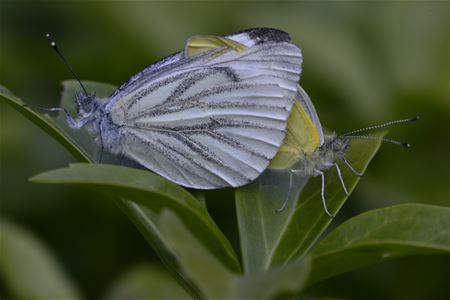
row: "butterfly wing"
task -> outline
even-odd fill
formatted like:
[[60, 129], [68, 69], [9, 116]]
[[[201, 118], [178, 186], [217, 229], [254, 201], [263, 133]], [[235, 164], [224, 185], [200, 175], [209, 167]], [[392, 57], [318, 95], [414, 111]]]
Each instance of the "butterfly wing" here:
[[[294, 164], [304, 155], [310, 155], [315, 149], [323, 144], [324, 140], [324, 136], [319, 118], [313, 104], [308, 95], [300, 85], [298, 85], [296, 98], [297, 102], [294, 106], [288, 121], [287, 132], [284, 142], [277, 154], [270, 164], [270, 169], [286, 169]], [[206, 51], [219, 48], [226, 49], [232, 48], [236, 51], [242, 51], [248, 46], [254, 45], [254, 41], [249, 39], [242, 33], [233, 34], [226, 37], [210, 36], [195, 36], [190, 38], [187, 43], [185, 49], [185, 54], [191, 56]]]
[[231, 49], [239, 52], [244, 51], [248, 47], [244, 45], [229, 38], [219, 36], [207, 35], [201, 36], [194, 36], [189, 38], [186, 44], [185, 49], [185, 56], [190, 57], [194, 56], [200, 53], [220, 48], [224, 51], [215, 55], [225, 53]]
[[300, 50], [288, 40], [278, 41], [267, 39], [239, 52], [232, 49], [223, 53], [223, 48], [202, 52], [192, 57], [180, 56], [170, 57], [168, 62], [153, 70], [143, 74], [143, 78], [136, 80], [111, 97], [111, 116], [114, 123], [121, 126], [122, 144], [122, 152], [151, 170], [179, 184], [189, 187], [204, 189], [243, 185], [255, 179], [267, 166], [276, 153], [284, 138], [286, 124], [296, 91], [296, 87], [300, 72], [301, 56]]
[[298, 89], [295, 102], [290, 116], [289, 116], [285, 139], [277, 154], [271, 162], [269, 168], [274, 169], [287, 169], [300, 160], [303, 155], [311, 155], [323, 142], [323, 135], [319, 120], [313, 105], [305, 91], [298, 85]]
[[323, 131], [320, 120], [314, 106], [311, 101], [309, 96], [299, 84], [298, 86], [298, 92], [296, 98], [301, 104], [302, 107], [308, 115], [313, 123], [318, 135], [319, 135], [319, 145], [317, 146], [322, 146], [324, 142], [324, 136]]

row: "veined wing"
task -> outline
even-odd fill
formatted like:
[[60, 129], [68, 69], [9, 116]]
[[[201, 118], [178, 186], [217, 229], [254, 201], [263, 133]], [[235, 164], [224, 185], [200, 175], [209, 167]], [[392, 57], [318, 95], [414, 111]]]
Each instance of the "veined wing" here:
[[315, 126], [318, 134], [319, 136], [319, 145], [317, 146], [322, 146], [324, 142], [324, 137], [323, 130], [321, 125], [320, 120], [313, 104], [309, 96], [299, 84], [298, 86], [298, 92], [296, 98], [301, 104], [306, 113], [308, 114]]
[[112, 121], [122, 126], [123, 132], [122, 138], [123, 152], [128, 156], [157, 173], [175, 182], [185, 186], [204, 189], [243, 185], [255, 179], [267, 166], [276, 153], [284, 138], [286, 123], [293, 101], [300, 72], [301, 57], [300, 50], [288, 41], [266, 40], [240, 52], [229, 51], [217, 56], [215, 52], [224, 49], [203, 52], [193, 57], [180, 58], [176, 63], [164, 65], [157, 75], [147, 79], [141, 79], [142, 84], [117, 99], [111, 109]]
[[322, 145], [323, 141], [323, 134], [317, 114], [306, 92], [298, 85], [298, 90], [293, 108], [288, 120], [285, 139], [277, 154], [271, 162], [269, 166], [270, 169], [288, 169], [297, 162], [305, 155], [311, 155], [316, 149]]
[[[230, 34], [224, 37], [216, 36], [212, 36], [210, 41], [205, 40], [205, 36], [203, 36], [203, 46], [190, 43], [191, 39], [188, 39], [186, 49], [170, 55], [151, 65], [133, 76], [126, 82], [119, 87], [109, 98], [109, 103], [106, 110], [111, 109], [119, 99], [139, 89], [152, 80], [162, 76], [175, 70], [181, 68], [187, 64], [195, 65], [196, 61], [201, 65], [203, 57], [198, 55], [196, 58], [186, 59], [197, 52], [207, 52], [208, 49], [216, 49], [221, 46], [226, 50], [234, 50], [238, 52], [244, 50], [241, 46], [249, 47], [266, 42], [282, 42], [291, 43], [290, 36], [285, 32], [276, 29], [268, 28], [253, 28]], [[298, 59], [298, 53], [293, 53], [293, 59]], [[218, 50], [214, 53], [219, 53], [223, 54], [224, 50]], [[286, 52], [284, 55], [288, 58], [291, 54]], [[201, 47], [193, 51], [193, 46]], [[301, 53], [300, 55], [300, 67], [302, 62]], [[210, 55], [203, 53], [205, 56]]]

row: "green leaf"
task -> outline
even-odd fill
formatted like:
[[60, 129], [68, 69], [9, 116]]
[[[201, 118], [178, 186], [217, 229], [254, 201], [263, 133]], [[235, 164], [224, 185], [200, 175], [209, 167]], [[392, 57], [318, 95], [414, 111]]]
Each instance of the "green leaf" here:
[[33, 235], [9, 221], [0, 220], [1, 236], [0, 273], [5, 286], [13, 299], [68, 299], [72, 300], [81, 299], [80, 293], [72, 283], [47, 247]]
[[416, 204], [404, 204], [370, 211], [359, 215], [345, 222], [334, 230], [317, 245], [312, 252], [313, 268], [309, 285], [333, 276], [372, 264], [397, 257], [409, 255], [442, 254], [450, 254], [450, 208], [436, 206]]
[[231, 246], [201, 203], [183, 188], [159, 176], [147, 171], [112, 165], [73, 164], [68, 168], [50, 171], [36, 176], [31, 179], [33, 182], [67, 184], [89, 187], [114, 197], [131, 200], [133, 204], [126, 200], [127, 206], [138, 207], [146, 215], [130, 216], [137, 226], [144, 226], [144, 234], [160, 255], [171, 250], [167, 246], [155, 218], [160, 214], [163, 208], [169, 208], [175, 211], [189, 227], [201, 240], [207, 248], [232, 270], [240, 271], [239, 263]]
[[194, 285], [180, 274], [178, 263], [172, 249], [168, 248], [166, 242], [159, 229], [156, 223], [156, 215], [144, 206], [128, 200], [120, 199], [117, 203], [122, 210], [130, 219], [155, 251], [163, 264], [164, 264], [169, 272], [177, 281], [192, 297], [197, 298], [199, 297], [199, 292]]
[[310, 262], [309, 258], [297, 259], [281, 267], [276, 267], [266, 271], [244, 276], [240, 276], [237, 282], [236, 293], [236, 298], [243, 299], [293, 299], [293, 296], [299, 294], [306, 284], [310, 271]]
[[5, 101], [5, 102], [35, 124], [42, 129], [53, 138], [67, 149], [74, 157], [80, 161], [86, 162], [91, 161], [91, 159], [86, 151], [84, 151], [78, 143], [71, 137], [64, 132], [61, 127], [56, 124], [54, 120], [48, 117], [42, 115], [36, 112], [29, 107], [31, 106], [26, 106], [24, 102], [20, 99], [13, 95], [9, 90], [2, 86], [0, 86], [0, 100]]
[[309, 260], [305, 259], [296, 261], [280, 268], [275, 268], [269, 271], [245, 276], [239, 274], [235, 274], [214, 257], [197, 238], [173, 212], [166, 210], [161, 214], [160, 221], [161, 227], [164, 234], [177, 255], [183, 274], [191, 280], [202, 292], [204, 297], [208, 299], [270, 299], [282, 297], [287, 298], [299, 292], [305, 283], [309, 272]]
[[118, 299], [136, 300], [145, 299], [192, 299], [170, 275], [164, 267], [156, 263], [144, 263], [133, 267], [124, 274], [120, 276], [106, 296], [105, 299], [109, 299], [113, 300]]
[[[297, 190], [290, 195], [296, 195], [300, 193], [297, 201], [290, 200], [286, 208], [280, 213], [276, 212], [287, 196], [289, 178], [287, 173], [276, 173], [272, 170], [268, 170], [259, 178], [251, 184], [236, 190], [236, 206], [241, 246], [243, 267], [246, 274], [267, 270], [277, 265], [282, 265], [306, 253], [314, 244], [333, 219], [325, 214], [320, 193], [321, 189], [321, 181], [318, 177], [312, 178], [307, 185], [308, 178], [294, 176], [294, 185]], [[380, 141], [369, 141], [353, 140], [347, 159], [356, 169], [364, 171], [380, 146]], [[335, 215], [347, 199], [334, 168], [325, 172], [325, 194], [328, 209]], [[341, 166], [342, 174], [348, 190], [352, 191], [359, 180], [347, 167]]]
[[164, 210], [161, 214], [159, 220], [162, 233], [165, 237], [167, 242], [173, 250], [180, 264], [180, 270], [184, 276], [188, 278], [200, 289], [203, 297], [210, 298], [221, 298], [226, 299], [231, 298], [231, 286], [233, 283], [233, 275], [232, 271], [219, 261], [205, 246], [198, 238], [198, 234], [188, 230], [186, 224], [183, 223], [179, 217], [169, 210]]

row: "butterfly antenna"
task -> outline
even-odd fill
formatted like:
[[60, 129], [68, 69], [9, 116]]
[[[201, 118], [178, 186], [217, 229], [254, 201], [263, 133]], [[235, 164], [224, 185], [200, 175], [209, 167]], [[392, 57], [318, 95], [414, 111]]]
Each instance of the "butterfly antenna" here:
[[411, 117], [406, 119], [396, 120], [381, 124], [367, 127], [352, 131], [342, 134], [342, 136], [350, 136], [363, 132], [371, 131], [384, 128], [387, 127], [397, 124], [405, 123], [419, 120], [419, 116], [414, 116], [416, 117]]
[[86, 89], [82, 83], [80, 79], [74, 71], [71, 66], [63, 55], [58, 48], [56, 43], [53, 38], [48, 32], [46, 35], [46, 37], [49, 41], [51, 46], [58, 55], [62, 60], [68, 69], [74, 77], [78, 82], [83, 90], [86, 96], [88, 96], [87, 90]]
[[372, 136], [355, 136], [347, 135], [344, 137], [351, 139], [357, 139], [376, 140], [380, 140], [384, 142], [386, 142], [397, 145], [407, 148], [411, 147], [411, 144], [406, 142], [399, 141], [394, 139], [384, 137]]

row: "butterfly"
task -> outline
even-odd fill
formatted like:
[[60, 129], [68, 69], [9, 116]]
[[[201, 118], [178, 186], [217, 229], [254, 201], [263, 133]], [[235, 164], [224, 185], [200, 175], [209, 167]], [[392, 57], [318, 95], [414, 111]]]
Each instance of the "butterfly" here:
[[325, 197], [325, 171], [331, 168], [335, 168], [345, 194], [349, 195], [342, 176], [338, 161], [342, 161], [355, 175], [362, 176], [362, 173], [356, 170], [346, 158], [350, 145], [352, 139], [376, 139], [410, 148], [410, 144], [383, 137], [360, 135], [362, 133], [387, 127], [396, 124], [419, 120], [418, 117], [397, 120], [352, 131], [339, 135], [334, 132], [330, 134], [324, 134], [319, 118], [310, 98], [300, 85], [298, 87], [296, 97], [292, 111], [288, 121], [286, 137], [276, 156], [274, 158], [268, 168], [274, 170], [290, 170], [289, 185], [289, 192], [282, 205], [277, 211], [282, 211], [285, 207], [290, 197], [290, 193], [292, 186], [293, 174], [301, 174], [303, 180], [311, 177], [320, 176], [322, 181], [321, 190], [322, 201], [325, 213], [331, 217], [334, 217], [327, 207]]
[[[302, 57], [301, 51], [292, 41], [288, 34], [280, 30], [264, 28], [254, 28], [222, 37], [212, 36], [194, 36], [189, 39], [184, 50], [169, 56], [155, 63], [133, 76], [123, 84], [107, 99], [99, 99], [85, 90], [76, 96], [76, 117], [66, 113], [68, 125], [76, 130], [87, 125], [101, 147], [114, 154], [123, 155], [150, 170], [182, 186], [199, 189], [212, 189], [231, 186], [236, 187], [244, 185], [254, 180], [265, 170], [283, 142], [288, 118], [293, 105], [301, 70]], [[51, 44], [64, 60], [55, 43], [52, 39]]]

